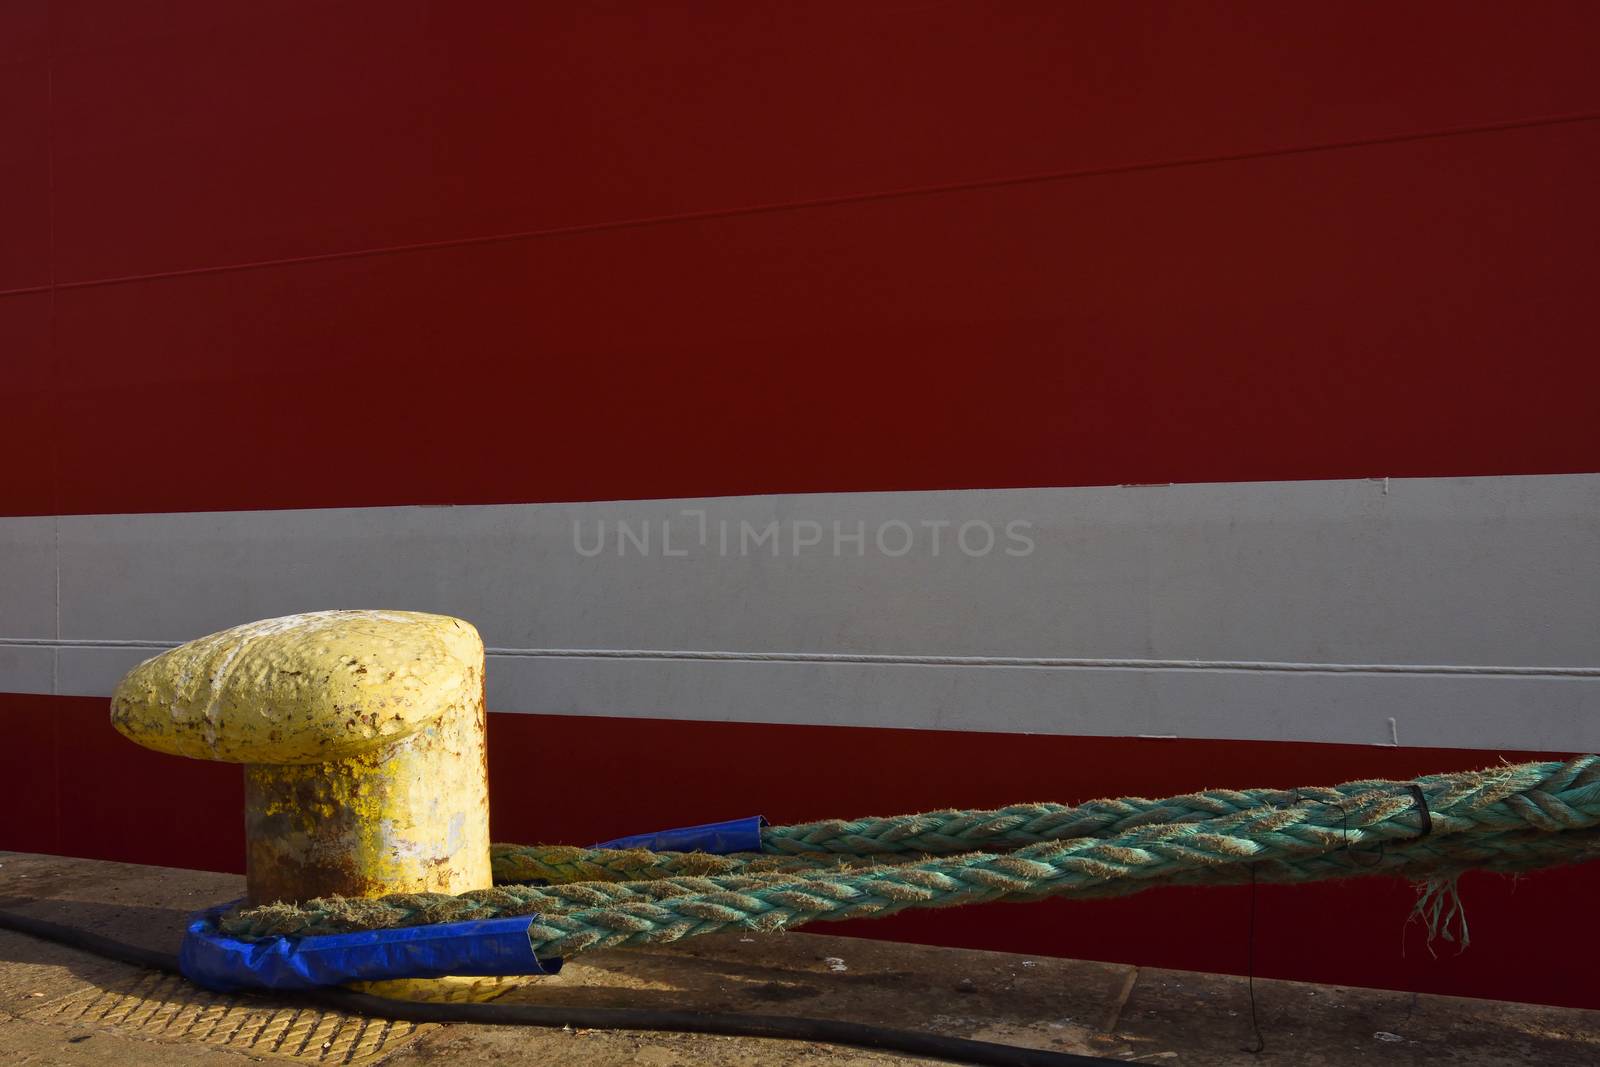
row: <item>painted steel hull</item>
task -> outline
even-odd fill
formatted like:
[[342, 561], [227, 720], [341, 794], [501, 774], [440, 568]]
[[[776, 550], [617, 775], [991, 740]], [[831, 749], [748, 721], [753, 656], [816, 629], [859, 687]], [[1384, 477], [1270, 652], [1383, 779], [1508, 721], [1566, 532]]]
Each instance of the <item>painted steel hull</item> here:
[[[584, 5], [343, 3], [149, 11], [97, 0], [0, 1], [0, 401], [0, 775], [0, 846], [237, 870], [244, 861], [237, 771], [154, 756], [114, 737], [103, 700], [123, 670], [164, 646], [250, 619], [330, 607], [403, 607], [468, 617], [487, 640], [492, 805], [498, 838], [573, 842], [758, 812], [777, 819], [1423, 773], [1600, 747], [1599, 321], [1590, 308], [1600, 130], [1592, 5], [1553, 9], [1547, 18], [1429, 3], [1386, 12], [1381, 35], [1362, 12], [983, 7], [598, 12]], [[1256, 959], [1263, 974], [1600, 1006], [1568, 946], [1598, 877], [1579, 870], [1467, 882], [1473, 948], [1436, 959], [1404, 925], [1412, 892], [1394, 881], [1259, 890]], [[1160, 890], [1127, 900], [901, 916], [858, 932], [1224, 971], [1243, 967], [1249, 890]]]

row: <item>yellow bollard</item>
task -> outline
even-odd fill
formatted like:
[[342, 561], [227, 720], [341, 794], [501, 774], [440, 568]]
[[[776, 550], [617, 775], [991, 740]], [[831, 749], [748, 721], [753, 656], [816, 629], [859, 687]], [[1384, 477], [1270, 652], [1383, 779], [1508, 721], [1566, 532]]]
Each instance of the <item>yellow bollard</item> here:
[[[481, 638], [470, 624], [450, 617], [402, 611], [324, 611], [250, 623], [198, 639], [143, 662], [124, 677], [112, 698], [114, 728], [141, 745], [170, 754], [245, 764], [248, 902], [299, 901], [326, 895], [370, 897], [397, 892], [457, 893], [491, 886]], [[454, 981], [480, 988], [498, 982], [448, 980], [374, 983], [391, 995], [461, 995], [440, 985]]]

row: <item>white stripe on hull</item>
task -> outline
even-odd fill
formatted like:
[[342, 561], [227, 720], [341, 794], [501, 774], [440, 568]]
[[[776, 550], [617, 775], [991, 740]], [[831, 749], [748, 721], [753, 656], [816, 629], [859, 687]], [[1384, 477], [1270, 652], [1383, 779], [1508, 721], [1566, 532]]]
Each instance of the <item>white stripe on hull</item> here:
[[871, 726], [1576, 750], [1600, 746], [1600, 475], [744, 497], [711, 500], [0, 519], [0, 689], [104, 696], [125, 668], [162, 646], [250, 619], [339, 606], [401, 607], [455, 614], [476, 622], [491, 649], [490, 702], [496, 710]]

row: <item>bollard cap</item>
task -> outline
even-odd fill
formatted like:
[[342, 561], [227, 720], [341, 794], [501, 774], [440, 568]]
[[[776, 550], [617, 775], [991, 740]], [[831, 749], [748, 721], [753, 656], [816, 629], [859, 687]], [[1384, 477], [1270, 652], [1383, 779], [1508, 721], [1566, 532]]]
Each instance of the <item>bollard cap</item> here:
[[168, 754], [248, 764], [310, 764], [342, 759], [383, 746], [423, 728], [456, 707], [475, 706], [481, 698], [484, 654], [481, 640], [473, 625], [453, 617], [404, 611], [342, 610], [308, 613], [250, 623], [191, 641], [143, 662], [121, 680], [112, 699], [111, 717], [114, 728], [139, 744]]

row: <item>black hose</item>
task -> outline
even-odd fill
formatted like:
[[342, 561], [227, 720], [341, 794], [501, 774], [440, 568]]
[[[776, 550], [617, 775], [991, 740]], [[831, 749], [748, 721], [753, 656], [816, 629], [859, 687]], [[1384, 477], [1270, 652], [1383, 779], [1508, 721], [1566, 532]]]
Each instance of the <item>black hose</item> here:
[[[418, 1022], [669, 1031], [824, 1042], [997, 1067], [1082, 1067], [1112, 1062], [1108, 1058], [1036, 1049], [827, 1019], [731, 1013], [489, 1003], [433, 1003], [405, 1001], [333, 988], [293, 993], [274, 992], [274, 996], [298, 1000], [349, 1013]], [[144, 968], [181, 975], [176, 956], [118, 941], [89, 931], [36, 918], [0, 911], [0, 927]]]

